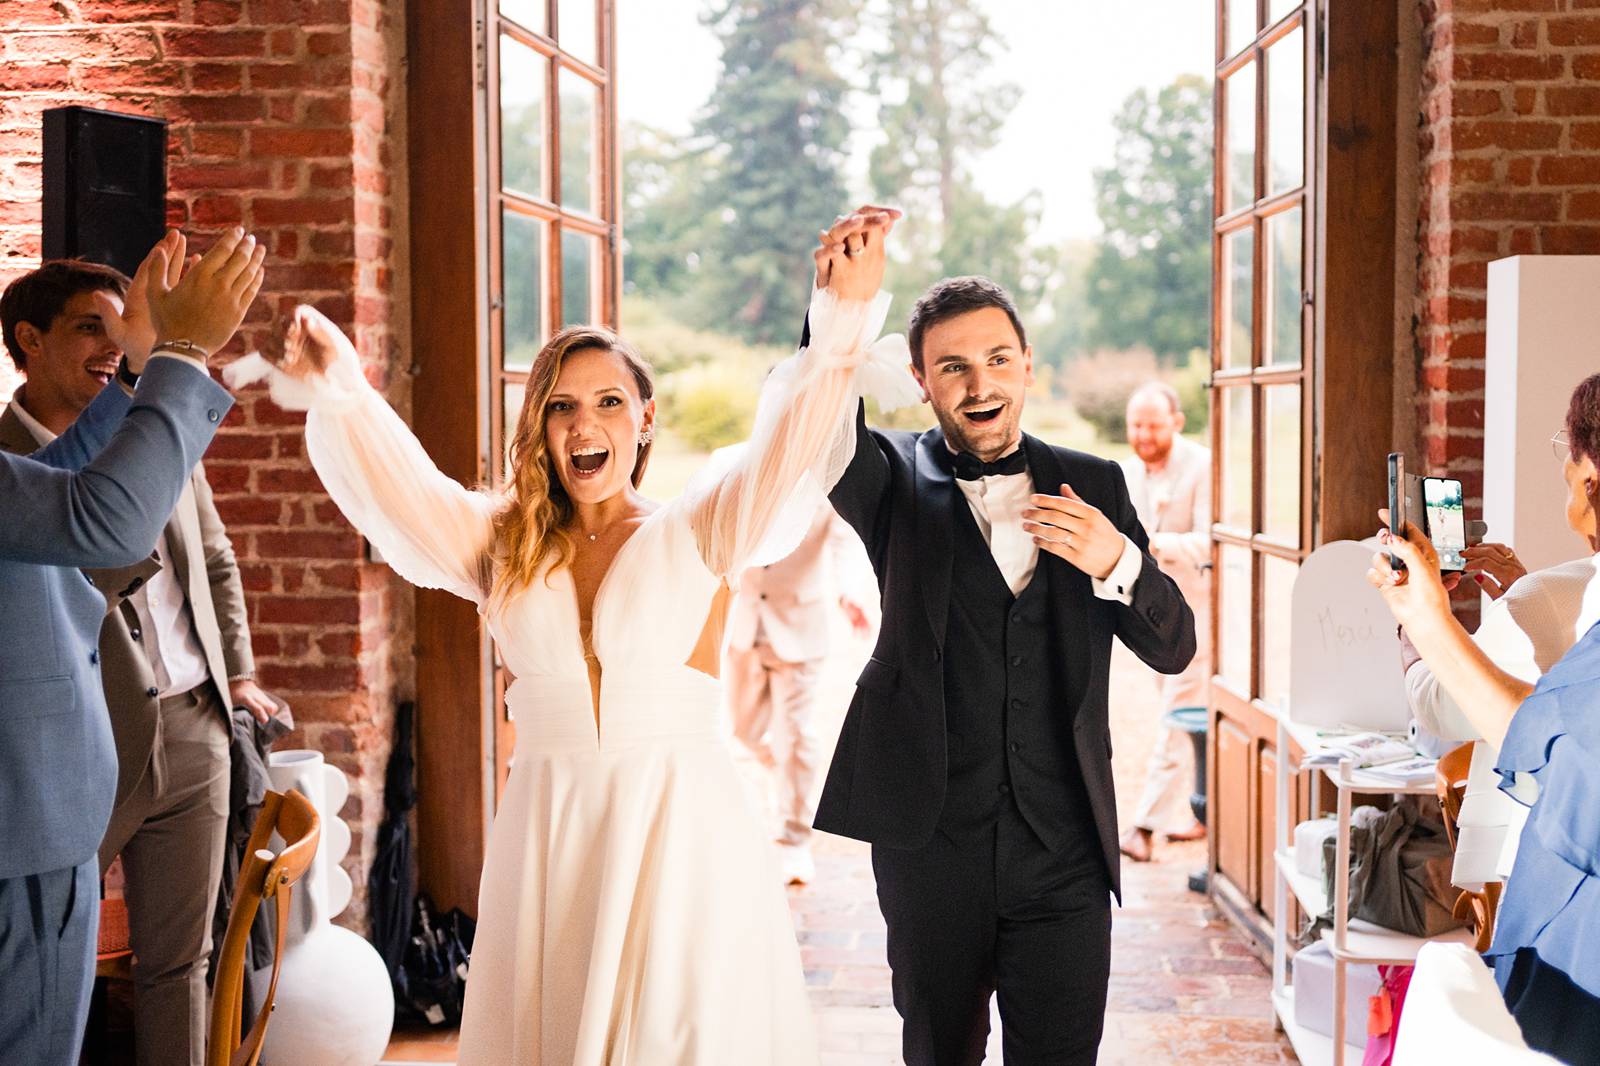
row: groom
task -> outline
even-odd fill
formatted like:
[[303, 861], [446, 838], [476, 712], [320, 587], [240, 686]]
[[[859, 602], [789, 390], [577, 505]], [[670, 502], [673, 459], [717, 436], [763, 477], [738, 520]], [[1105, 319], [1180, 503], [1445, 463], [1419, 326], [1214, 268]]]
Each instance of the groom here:
[[[1110, 895], [1121, 893], [1108, 719], [1108, 676], [1113, 635], [1160, 673], [1179, 674], [1195, 654], [1194, 619], [1175, 584], [1157, 568], [1117, 463], [1037, 441], [1018, 428], [1033, 360], [1015, 305], [1004, 289], [980, 276], [941, 280], [920, 298], [909, 317], [912, 370], [940, 426], [921, 434], [870, 429], [858, 414], [855, 457], [830, 495], [836, 511], [857, 530], [874, 565], [883, 599], [882, 633], [849, 708], [816, 817], [816, 828], [870, 842], [908, 1066], [954, 1066], [982, 1061], [989, 1027], [989, 997], [998, 992], [1006, 1063], [1093, 1064], [1102, 1032], [1110, 961]], [[858, 212], [824, 235], [823, 248], [862, 258], [885, 228], [862, 224]], [[818, 285], [827, 284], [830, 256], [820, 251]]]

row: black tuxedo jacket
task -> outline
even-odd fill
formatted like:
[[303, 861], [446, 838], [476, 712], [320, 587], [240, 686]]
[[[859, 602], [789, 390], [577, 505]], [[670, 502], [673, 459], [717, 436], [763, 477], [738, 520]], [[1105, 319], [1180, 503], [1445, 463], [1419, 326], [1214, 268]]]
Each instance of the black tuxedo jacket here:
[[[830, 496], [834, 508], [859, 533], [875, 568], [883, 603], [881, 635], [857, 686], [826, 781], [815, 823], [818, 829], [896, 848], [918, 848], [930, 842], [946, 798], [947, 772], [943, 655], [952, 573], [955, 508], [968, 506], [964, 494], [935, 456], [947, 446], [939, 428], [919, 434], [868, 429], [863, 412], [858, 413], [855, 457]], [[1107, 687], [1113, 635], [1159, 673], [1177, 674], [1187, 667], [1196, 651], [1193, 615], [1174, 582], [1157, 568], [1117, 463], [1045, 443], [1025, 434], [1022, 445], [1036, 490], [1057, 496], [1064, 482], [1103, 513], [1145, 553], [1131, 606], [1094, 596], [1090, 578], [1064, 560], [1041, 549], [1034, 581], [1050, 570], [1054, 599], [1054, 630], [1061, 638], [1059, 654], [1067, 658], [1076, 753], [1114, 890], [1120, 892], [1116, 810], [1111, 771]]]

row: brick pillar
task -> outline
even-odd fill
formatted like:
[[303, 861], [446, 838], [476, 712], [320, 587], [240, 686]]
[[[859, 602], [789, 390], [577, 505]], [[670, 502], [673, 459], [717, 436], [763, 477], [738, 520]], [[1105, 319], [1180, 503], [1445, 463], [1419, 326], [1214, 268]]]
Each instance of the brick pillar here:
[[[357, 339], [371, 378], [406, 415], [409, 407], [404, 233], [402, 19], [393, 7], [369, 0], [5, 0], [6, 31], [0, 35], [0, 285], [37, 264], [40, 251], [40, 110], [75, 103], [169, 119], [169, 221], [205, 243], [222, 228], [240, 223], [266, 242], [270, 253], [266, 286], [231, 354], [270, 343], [285, 315], [300, 301], [314, 304]], [[343, 812], [355, 835], [346, 867], [358, 887], [346, 922], [365, 926], [365, 878], [373, 855], [395, 703], [413, 692], [411, 594], [386, 567], [365, 561], [363, 542], [328, 500], [304, 456], [301, 415], [278, 411], [259, 390], [244, 394], [206, 458], [207, 471], [244, 572], [261, 683], [290, 701], [302, 730], [287, 742], [318, 748], [352, 777], [351, 798]], [[10, 395], [11, 367], [0, 359], [0, 394]]]
[[1419, 130], [1419, 255], [1415, 337], [1418, 351], [1417, 416], [1428, 471], [1462, 479], [1473, 515], [1481, 513], [1487, 262], [1516, 254], [1600, 254], [1600, 0], [1420, 0], [1424, 61]]

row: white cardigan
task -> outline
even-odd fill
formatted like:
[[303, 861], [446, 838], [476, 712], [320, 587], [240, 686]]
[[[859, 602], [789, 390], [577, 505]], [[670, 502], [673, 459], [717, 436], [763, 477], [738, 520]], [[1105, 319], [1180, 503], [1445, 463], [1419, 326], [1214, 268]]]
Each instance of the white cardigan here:
[[[1535, 684], [1600, 618], [1600, 556], [1590, 556], [1531, 573], [1519, 579], [1505, 595], [1487, 607], [1473, 639], [1496, 666], [1521, 680]], [[1528, 809], [1501, 791], [1494, 766], [1499, 752], [1487, 745], [1427, 665], [1419, 660], [1405, 675], [1410, 707], [1420, 729], [1449, 742], [1477, 741], [1461, 813], [1453, 881], [1458, 886], [1477, 889], [1485, 882], [1508, 877]]]

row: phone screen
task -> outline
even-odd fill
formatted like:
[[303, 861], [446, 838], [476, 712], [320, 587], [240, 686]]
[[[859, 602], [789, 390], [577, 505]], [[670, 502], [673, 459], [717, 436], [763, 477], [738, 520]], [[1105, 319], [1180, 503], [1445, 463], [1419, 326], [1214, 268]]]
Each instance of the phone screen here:
[[1441, 570], [1459, 572], [1465, 569], [1464, 551], [1466, 547], [1463, 486], [1459, 480], [1429, 477], [1423, 479], [1423, 496], [1427, 533], [1439, 556]]

